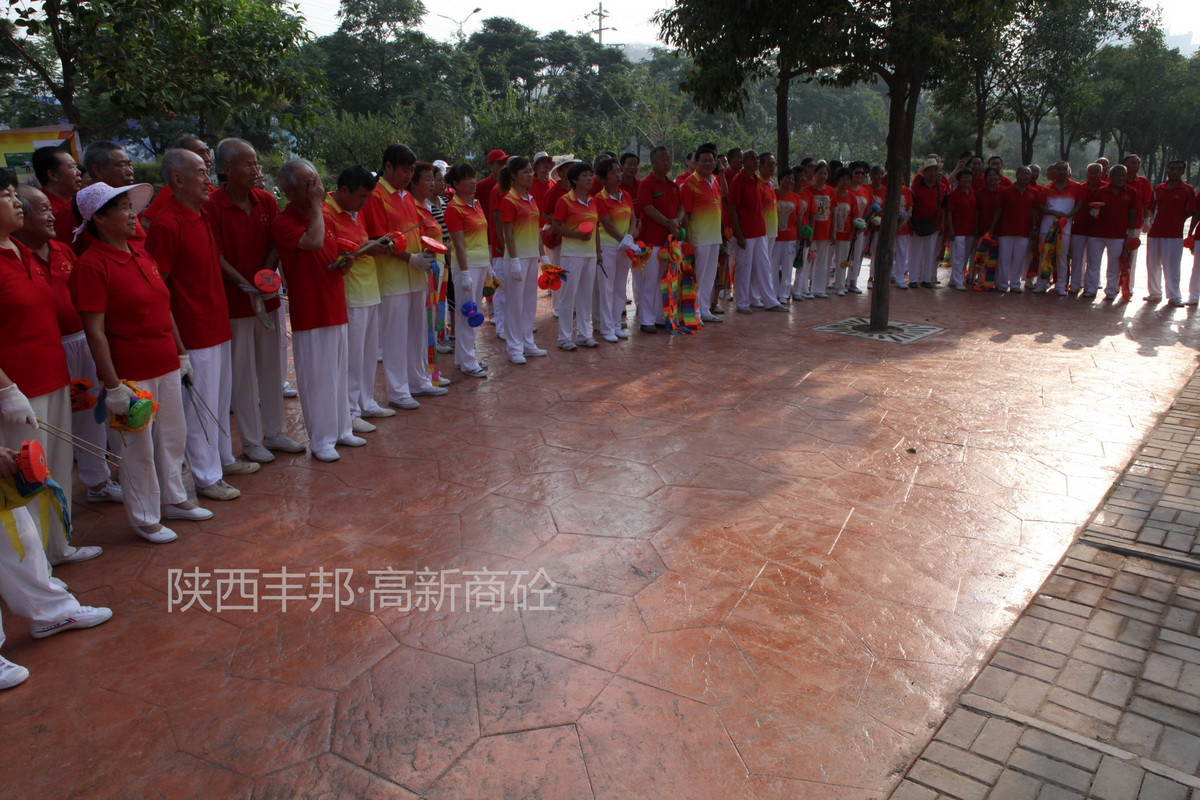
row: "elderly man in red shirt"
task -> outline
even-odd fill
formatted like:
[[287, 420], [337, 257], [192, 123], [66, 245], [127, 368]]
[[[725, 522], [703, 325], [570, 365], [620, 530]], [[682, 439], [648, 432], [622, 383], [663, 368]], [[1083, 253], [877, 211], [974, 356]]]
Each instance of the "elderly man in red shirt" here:
[[998, 289], [1022, 292], [1022, 282], [1031, 253], [1031, 245], [1037, 239], [1038, 221], [1038, 210], [1041, 200], [1040, 191], [1032, 185], [1032, 172], [1024, 165], [1017, 169], [1015, 183], [1002, 191], [999, 207], [994, 211], [991, 227], [992, 233], [998, 237], [999, 252], [996, 284]]
[[[1107, 254], [1107, 274], [1105, 294], [1107, 300], [1113, 300], [1119, 290], [1119, 257], [1127, 239], [1140, 235], [1140, 204], [1135, 191], [1127, 183], [1128, 172], [1124, 165], [1116, 165], [1109, 170], [1109, 183], [1090, 193], [1086, 200], [1092, 213], [1088, 246], [1088, 269], [1098, 272], [1102, 258]], [[1133, 265], [1131, 257], [1130, 274], [1130, 285], [1133, 285]]]
[[730, 216], [738, 249], [736, 268], [734, 272], [736, 309], [738, 313], [750, 314], [752, 297], [756, 295], [761, 299], [767, 311], [787, 312], [776, 296], [768, 243], [764, 202], [763, 180], [758, 174], [758, 153], [748, 149], [742, 153], [742, 169], [729, 183], [729, 200]]
[[1145, 300], [1158, 303], [1162, 296], [1162, 285], [1165, 281], [1169, 305], [1176, 307], [1183, 306], [1180, 288], [1180, 273], [1185, 225], [1196, 210], [1195, 191], [1191, 185], [1181, 180], [1186, 164], [1181, 160], [1173, 160], [1167, 166], [1167, 180], [1154, 188], [1149, 205], [1152, 221], [1147, 240], [1148, 295]]
[[234, 500], [241, 492], [224, 481], [224, 476], [249, 474], [258, 470], [258, 464], [234, 459], [228, 427], [231, 404], [231, 328], [222, 277], [219, 251], [203, 206], [210, 199], [208, 170], [201, 157], [187, 150], [171, 149], [163, 157], [161, 170], [166, 186], [160, 191], [173, 193], [169, 201], [162, 204], [145, 242], [147, 251], [156, 260], [170, 290], [172, 313], [190, 361], [192, 389], [183, 395], [187, 427], [187, 457], [199, 495], [214, 500]]
[[1083, 289], [1083, 297], [1094, 298], [1099, 289], [1099, 264], [1093, 269], [1088, 260], [1088, 245], [1091, 232], [1092, 218], [1092, 210], [1088, 205], [1089, 196], [1100, 189], [1105, 179], [1104, 167], [1097, 161], [1087, 166], [1085, 173], [1085, 181], [1079, 185], [1079, 200], [1082, 206], [1073, 219], [1071, 231], [1071, 259], [1072, 263], [1070, 285], [1073, 292]]
[[34, 173], [49, 203], [54, 216], [55, 238], [62, 243], [70, 245], [74, 238], [74, 230], [76, 223], [72, 210], [72, 201], [81, 184], [82, 173], [70, 152], [61, 147], [47, 146], [35, 150], [32, 159]]
[[276, 270], [279, 261], [270, 234], [270, 223], [279, 210], [274, 195], [255, 186], [261, 175], [255, 148], [244, 139], [229, 138], [217, 143], [216, 164], [225, 181], [204, 207], [218, 247], [232, 332], [231, 357], [233, 375], [231, 403], [246, 459], [265, 464], [275, 459], [271, 451], [302, 453], [305, 447], [287, 436], [282, 397], [278, 389], [283, 380], [279, 351], [283, 330], [278, 297], [261, 294], [255, 285], [255, 276], [261, 269]]
[[645, 274], [637, 300], [638, 322], [643, 333], [654, 334], [659, 326], [665, 327], [660, 288], [661, 264], [658, 258], [659, 251], [666, 243], [668, 236], [677, 236], [684, 213], [679, 188], [669, 176], [672, 159], [669, 149], [661, 145], [654, 148], [650, 154], [652, 173], [639, 183], [634, 207], [642, 221], [641, 240], [652, 248], [652, 253], [645, 266]]
[[[1070, 179], [1070, 163], [1064, 161], [1051, 164], [1047, 169], [1049, 182], [1040, 188], [1041, 196], [1039, 207], [1040, 218], [1039, 241], [1044, 244], [1051, 227], [1060, 219], [1065, 220], [1058, 235], [1058, 255], [1055, 267], [1056, 293], [1060, 296], [1067, 295], [1068, 273], [1068, 257], [1071, 252], [1072, 234], [1075, 217], [1084, 205], [1082, 201], [1083, 191], [1081, 185]], [[1040, 270], [1036, 286], [1038, 292], [1045, 292], [1048, 288], [1048, 278], [1042, 276]]]
[[335, 228], [327, 223], [325, 190], [313, 165], [304, 159], [293, 159], [282, 166], [276, 182], [289, 201], [283, 212], [272, 220], [271, 230], [288, 286], [296, 374], [299, 385], [302, 410], [310, 441], [309, 448], [315, 459], [328, 462], [340, 459], [335, 445], [362, 447], [367, 440], [352, 434], [348, 394], [348, 318], [343, 276], [352, 263], [350, 258], [340, 258]]
[[932, 288], [937, 277], [937, 265], [940, 254], [939, 248], [947, 188], [941, 177], [941, 162], [935, 158], [928, 158], [911, 188], [913, 203], [910, 221], [910, 241], [908, 247], [909, 285]]

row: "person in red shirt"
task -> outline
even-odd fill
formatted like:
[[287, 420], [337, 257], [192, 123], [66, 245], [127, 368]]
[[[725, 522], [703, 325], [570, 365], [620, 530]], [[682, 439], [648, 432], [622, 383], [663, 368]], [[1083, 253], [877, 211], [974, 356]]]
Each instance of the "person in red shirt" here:
[[275, 460], [271, 451], [302, 453], [305, 447], [287, 436], [281, 392], [277, 391], [283, 380], [279, 350], [283, 336], [279, 298], [261, 294], [253, 282], [260, 269], [277, 270], [278, 257], [270, 237], [270, 223], [279, 210], [273, 194], [254, 187], [262, 174], [254, 147], [244, 139], [228, 138], [217, 145], [216, 164], [225, 181], [204, 206], [204, 214], [210, 225], [220, 256], [225, 296], [232, 331], [231, 350], [232, 375], [231, 404], [246, 459], [264, 464]]
[[788, 311], [776, 298], [767, 242], [762, 178], [758, 174], [758, 153], [753, 150], [744, 150], [742, 154], [742, 170], [731, 179], [729, 190], [729, 202], [731, 222], [738, 249], [735, 273], [735, 299], [738, 313], [750, 314], [753, 295], [760, 298], [768, 311]]
[[794, 278], [794, 265], [797, 256], [798, 236], [798, 211], [801, 205], [799, 196], [795, 191], [795, 171], [789, 168], [779, 173], [779, 187], [776, 193], [779, 212], [779, 227], [775, 245], [775, 261], [779, 266], [779, 272], [776, 296], [782, 304], [792, 300], [792, 285]]
[[[1059, 234], [1055, 281], [1057, 294], [1064, 297], [1067, 293], [1068, 266], [1075, 217], [1083, 207], [1081, 186], [1070, 179], [1070, 166], [1068, 162], [1058, 162], [1047, 167], [1049, 182], [1041, 187], [1039, 242], [1039, 254], [1034, 256], [1040, 260], [1040, 248], [1044, 247], [1050, 227], [1059, 219], [1066, 220]], [[1042, 292], [1048, 290], [1048, 279], [1042, 276], [1040, 270], [1035, 291]]]
[[[539, 225], [541, 214], [528, 190], [535, 175], [531, 165], [523, 156], [510, 159], [500, 177], [500, 185], [504, 193], [499, 207], [507, 257], [501, 264], [501, 279], [507, 292], [506, 311], [509, 323], [506, 332], [506, 348], [510, 362], [524, 365], [529, 357], [545, 357], [547, 350], [537, 347], [533, 334], [536, 309], [538, 266], [550, 263], [545, 253]], [[572, 163], [582, 168], [582, 161]]]
[[213, 514], [190, 501], [180, 473], [187, 441], [181, 379], [192, 375], [190, 360], [172, 317], [170, 293], [157, 264], [136, 239], [138, 214], [151, 199], [152, 189], [147, 183], [118, 188], [99, 182], [80, 189], [75, 202], [93, 240], [70, 277], [71, 293], [82, 319], [99, 378], [105, 388], [104, 404], [111, 415], [128, 413], [134, 394], [125, 380], [151, 395], [159, 408], [146, 427], [137, 432], [119, 431], [112, 436], [112, 447], [120, 459], [126, 518], [139, 536], [155, 544], [175, 541], [177, 534], [162, 524], [163, 518], [202, 521]]
[[535, 170], [535, 175], [530, 187], [530, 193], [540, 208], [547, 192], [553, 183], [549, 176], [554, 164], [554, 160], [547, 152], [543, 151], [535, 155], [532, 162]]
[[[46, 434], [38, 419], [60, 428], [68, 428], [71, 413], [67, 363], [61, 340], [55, 292], [49, 276], [42, 270], [28, 247], [12, 237], [23, 227], [24, 215], [14, 172], [0, 168], [0, 445], [18, 451], [25, 440], [37, 439], [45, 449], [51, 473], [63, 486], [70, 505], [72, 456], [70, 445]], [[52, 564], [79, 561], [101, 554], [100, 548], [90, 548], [90, 554], [77, 551], [67, 543], [64, 529], [49, 507], [50, 497], [45, 492], [34, 500], [39, 519], [43, 511], [49, 515], [51, 529], [41, 531], [47, 539], [47, 554]]]
[[[99, 394], [95, 365], [87, 345], [82, 322], [70, 294], [69, 278], [76, 264], [75, 252], [66, 244], [56, 239], [56, 227], [50, 201], [44, 193], [27, 184], [17, 187], [24, 214], [23, 226], [14, 236], [30, 250], [35, 264], [54, 289], [56, 317], [71, 380], [84, 379], [94, 384], [88, 393], [95, 397]], [[57, 427], [70, 429], [76, 437], [90, 444], [90, 448], [73, 448], [80, 479], [88, 488], [87, 498], [91, 502], [123, 502], [121, 487], [113, 481], [108, 462], [96, 454], [107, 448], [107, 427], [103, 421], [98, 422], [90, 409], [74, 411], [71, 405], [69, 419], [48, 420]], [[64, 488], [69, 503], [73, 497], [70, 488], [70, 456], [68, 452], [60, 454], [64, 462], [51, 468]], [[69, 450], [69, 446], [57, 438], [43, 443], [52, 459], [59, 457], [58, 448]]]
[[1013, 181], [1003, 175], [1005, 163], [1004, 159], [998, 155], [994, 155], [988, 159], [988, 167], [996, 169], [1000, 176], [1000, 188], [1003, 189], [1013, 185]]
[[711, 311], [714, 301], [714, 289], [721, 245], [723, 240], [722, 219], [723, 206], [720, 177], [715, 172], [717, 165], [715, 146], [707, 142], [698, 148], [695, 169], [680, 185], [681, 203], [685, 211], [684, 226], [695, 249], [694, 258], [697, 293], [696, 306], [703, 322], [721, 322], [722, 318]]
[[909, 264], [910, 227], [909, 223], [912, 211], [913, 203], [912, 191], [904, 180], [901, 184], [897, 225], [893, 250], [893, 271], [892, 280], [896, 288], [905, 290], [920, 284], [909, 280], [907, 276]]
[[682, 186], [695, 171], [697, 166], [699, 150], [693, 152], [689, 152], [685, 157], [685, 169], [676, 176], [674, 180], [677, 185]]
[[809, 223], [813, 230], [808, 255], [804, 262], [800, 282], [804, 299], [826, 298], [832, 264], [834, 239], [833, 220], [834, 188], [828, 185], [829, 167], [824, 161], [817, 163], [814, 169], [812, 182], [800, 193], [809, 213]]
[[928, 158], [923, 166], [919, 177], [911, 187], [913, 202], [911, 221], [912, 236], [909, 245], [909, 261], [910, 285], [916, 284], [926, 288], [933, 288], [940, 254], [941, 232], [945, 198], [947, 194], [946, 184], [942, 180], [940, 161], [935, 158]]
[[69, 150], [54, 146], [47, 146], [35, 150], [32, 159], [34, 173], [51, 206], [51, 210], [54, 216], [55, 239], [69, 246], [74, 238], [74, 229], [77, 223], [70, 205], [82, 182], [82, 174]]
[[1169, 306], [1180, 307], [1184, 305], [1180, 290], [1180, 272], [1184, 233], [1188, 220], [1196, 211], [1195, 192], [1192, 186], [1181, 180], [1186, 166], [1182, 160], [1172, 160], [1166, 167], [1167, 180], [1154, 188], [1149, 205], [1152, 221], [1147, 239], [1148, 301], [1157, 302], [1161, 299], [1163, 282], [1165, 281]]
[[677, 236], [684, 213], [679, 188], [668, 174], [672, 164], [670, 149], [660, 145], [650, 151], [651, 174], [639, 183], [635, 208], [642, 225], [641, 240], [652, 249], [638, 293], [638, 280], [635, 276], [635, 291], [637, 295], [637, 314], [641, 332], [655, 335], [659, 326], [665, 327], [660, 287], [661, 275], [661, 263], [658, 258], [659, 251], [669, 236]]
[[844, 296], [847, 292], [847, 281], [849, 272], [852, 266], [851, 261], [852, 246], [861, 216], [859, 212], [859, 193], [853, 185], [853, 171], [848, 167], [841, 167], [835, 174], [835, 187], [833, 204], [834, 254], [833, 258], [836, 268], [834, 287], [838, 296]]
[[1126, 182], [1129, 187], [1134, 190], [1139, 202], [1139, 226], [1144, 230], [1148, 229], [1151, 219], [1152, 211], [1150, 207], [1153, 193], [1153, 187], [1149, 179], [1140, 173], [1142, 161], [1139, 155], [1131, 153], [1122, 159], [1122, 163], [1126, 168], [1128, 177]]
[[1088, 200], [1093, 193], [1098, 192], [1107, 180], [1103, 165], [1097, 162], [1086, 167], [1085, 180], [1078, 188], [1081, 208], [1076, 214], [1072, 222], [1071, 235], [1071, 279], [1070, 284], [1072, 291], [1083, 290], [1083, 297], [1094, 298], [1099, 289], [1099, 263], [1093, 269], [1088, 260], [1089, 241], [1094, 209], [1089, 206]]
[[503, 243], [499, 236], [499, 226], [498, 209], [492, 207], [493, 191], [496, 187], [500, 172], [504, 169], [509, 157], [502, 149], [493, 149], [487, 155], [486, 160], [490, 175], [478, 181], [476, 195], [483, 208], [489, 224], [489, 241], [492, 251], [491, 256], [495, 261], [504, 257]]
[[621, 154], [619, 161], [621, 176], [620, 188], [622, 192], [629, 193], [632, 198], [636, 196], [639, 180], [638, 175], [640, 160], [637, 155], [631, 152]]
[[[455, 299], [460, 309], [469, 301], [481, 307], [484, 280], [490, 266], [488, 247], [487, 219], [476, 197], [476, 172], [472, 166], [464, 163], [450, 169], [446, 182], [454, 189], [454, 196], [445, 211], [444, 219], [453, 247]], [[463, 314], [456, 316], [455, 363], [469, 377], [486, 378], [488, 374], [476, 355], [475, 336], [476, 329], [467, 324]]]
[[956, 177], [956, 185], [946, 198], [945, 235], [950, 243], [951, 287], [960, 291], [966, 291], [965, 276], [967, 265], [974, 254], [977, 240], [976, 232], [977, 216], [976, 201], [970, 169], [961, 169]]
[[328, 462], [339, 460], [335, 445], [358, 447], [367, 442], [352, 433], [348, 397], [348, 369], [347, 310], [343, 278], [353, 259], [340, 256], [333, 227], [326, 224], [324, 186], [311, 162], [295, 158], [282, 166], [275, 182], [289, 201], [284, 210], [271, 221], [271, 232], [288, 287], [295, 368], [304, 420], [308, 431], [310, 452], [315, 459]]
[[[134, 173], [131, 160], [123, 148], [111, 141], [99, 141], [88, 145], [83, 152], [82, 168], [92, 182], [103, 182], [114, 188], [120, 188], [132, 185]], [[72, 242], [72, 246], [77, 255], [82, 253], [90, 243], [90, 234], [85, 226], [77, 226]], [[146, 232], [138, 221], [133, 241], [144, 244]]]
[[[1127, 183], [1128, 172], [1125, 166], [1117, 165], [1109, 170], [1109, 182], [1097, 190], [1089, 193], [1086, 201], [1093, 212], [1091, 221], [1088, 248], [1088, 270], [1097, 272], [1097, 281], [1101, 261], [1107, 253], [1107, 276], [1105, 288], [1106, 299], [1113, 300], [1119, 290], [1119, 257], [1127, 239], [1138, 236], [1140, 227], [1140, 204], [1136, 193]], [[1132, 262], [1129, 285], [1133, 285]]]
[[231, 331], [218, 250], [203, 207], [210, 197], [208, 171], [198, 154], [174, 148], [165, 153], [160, 167], [166, 185], [161, 192], [171, 192], [169, 201], [162, 205], [146, 239], [146, 251], [155, 259], [171, 292], [172, 313], [193, 369], [191, 392], [185, 392], [184, 404], [188, 430], [187, 455], [198, 494], [213, 500], [233, 500], [241, 493], [224, 481], [224, 475], [249, 474], [258, 470], [258, 463], [234, 459], [227, 423], [231, 405]]
[[1032, 242], [1036, 240], [1039, 208], [1041, 199], [1040, 192], [1030, 184], [1032, 175], [1028, 167], [1022, 166], [1017, 169], [1015, 183], [1002, 191], [999, 207], [994, 211], [990, 228], [998, 240], [999, 250], [996, 285], [998, 289], [1019, 292], [1023, 291], [1022, 283], [1030, 257]]

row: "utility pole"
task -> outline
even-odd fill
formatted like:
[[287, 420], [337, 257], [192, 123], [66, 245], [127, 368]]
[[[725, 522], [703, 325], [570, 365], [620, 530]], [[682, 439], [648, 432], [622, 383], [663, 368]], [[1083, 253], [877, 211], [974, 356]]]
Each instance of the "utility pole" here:
[[586, 15], [585, 18], [593, 17], [597, 17], [597, 27], [589, 32], [598, 35], [598, 43], [603, 45], [603, 32], [607, 30], [616, 32], [617, 28], [606, 26], [604, 21], [611, 15], [605, 12], [603, 6], [602, 0], [597, 9]]

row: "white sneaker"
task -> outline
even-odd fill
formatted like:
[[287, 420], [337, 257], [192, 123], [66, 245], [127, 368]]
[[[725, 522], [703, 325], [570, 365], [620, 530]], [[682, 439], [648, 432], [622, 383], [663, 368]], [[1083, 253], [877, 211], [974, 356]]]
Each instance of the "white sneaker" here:
[[56, 577], [52, 576], [47, 580], [54, 586], [65, 591], [69, 591], [68, 585], [63, 581]]
[[361, 417], [365, 419], [370, 418], [388, 418], [396, 415], [396, 411], [391, 408], [377, 407], [371, 410], [362, 412]]
[[478, 367], [469, 369], [460, 367], [460, 371], [469, 377], [478, 378], [487, 378], [487, 372], [483, 369]]
[[263, 445], [267, 450], [289, 453], [302, 453], [306, 449], [304, 445], [292, 439], [285, 434], [281, 434], [266, 435], [263, 440]]
[[85, 546], [76, 548], [74, 552], [67, 555], [61, 560], [55, 562], [51, 562], [51, 566], [58, 566], [68, 564], [83, 562], [97, 557], [102, 554], [103, 550], [100, 546]]
[[440, 376], [436, 385], [440, 387], [446, 387], [450, 386], [452, 382], [447, 378], [443, 376]]
[[197, 495], [218, 501], [228, 501], [236, 499], [241, 496], [241, 492], [223, 480], [220, 480], [215, 483], [206, 487], [196, 487]]
[[415, 396], [440, 396], [445, 395], [449, 392], [446, 388], [439, 386], [432, 386], [432, 385], [411, 393]]
[[353, 447], [359, 447], [364, 446], [367, 442], [367, 440], [355, 435], [341, 436], [337, 441], [338, 445]]
[[13, 663], [0, 656], [0, 690], [10, 689], [22, 683], [29, 677], [29, 673], [26, 668]]
[[565, 351], [575, 351], [577, 348], [576, 343], [568, 341], [568, 342], [559, 343], [558, 348]]
[[702, 312], [701, 317], [702, 322], [709, 323], [715, 322], [716, 323], [723, 322], [722, 318], [709, 312]]
[[312, 452], [312, 457], [323, 462], [333, 462], [340, 459], [340, 455], [334, 448], [330, 448]]
[[454, 348], [453, 344], [446, 342], [439, 342], [435, 347], [436, 353], [447, 354], [453, 352]]
[[410, 396], [397, 401], [389, 401], [389, 405], [398, 408], [406, 410], [414, 410], [420, 407], [420, 403]]
[[375, 425], [359, 417], [352, 418], [351, 428], [354, 433], [368, 433], [375, 432], [377, 429]]
[[298, 392], [290, 383], [285, 381], [282, 390], [282, 396], [289, 399], [298, 397]]
[[213, 518], [213, 512], [207, 509], [197, 506], [190, 508], [184, 508], [178, 505], [163, 505], [162, 517], [165, 519], [176, 520], [201, 521]]
[[258, 463], [269, 463], [275, 460], [275, 456], [265, 447], [261, 445], [252, 445], [244, 450], [244, 457], [250, 461]]
[[113, 611], [104, 607], [97, 607], [81, 606], [72, 616], [41, 625], [31, 623], [30, 630], [32, 637], [36, 639], [45, 638], [65, 630], [95, 627], [111, 619]]
[[524, 351], [523, 355], [527, 357], [541, 357], [546, 356], [548, 351], [544, 349], [538, 348], [532, 348]]
[[90, 502], [108, 502], [123, 503], [123, 491], [120, 485], [110, 479], [104, 486], [99, 489], [94, 490], [89, 488], [87, 492], [87, 500]]
[[625, 340], [629, 339], [629, 335], [626, 331], [622, 330], [623, 331], [618, 331], [616, 335], [619, 340]]
[[514, 364], [526, 364], [526, 358], [522, 355], [510, 355], [509, 358], [510, 362]]
[[604, 334], [602, 338], [609, 343], [616, 343], [619, 341], [617, 336], [614, 334]]
[[246, 475], [255, 473], [260, 469], [260, 465], [253, 461], [248, 461], [235, 459], [232, 463], [222, 466], [223, 475], [227, 476], [236, 475]]
[[158, 530], [154, 531], [146, 531], [139, 527], [134, 528], [135, 532], [142, 538], [154, 544], [160, 544], [172, 542], [176, 540], [178, 536], [174, 531], [160, 524]]
[[598, 342], [594, 339], [590, 337], [583, 339], [576, 342], [577, 346], [580, 346], [590, 348], [594, 348], [598, 346]]
[[845, 289], [839, 289], [836, 291], [836, 295], [840, 297], [845, 296], [847, 292], [846, 291]]

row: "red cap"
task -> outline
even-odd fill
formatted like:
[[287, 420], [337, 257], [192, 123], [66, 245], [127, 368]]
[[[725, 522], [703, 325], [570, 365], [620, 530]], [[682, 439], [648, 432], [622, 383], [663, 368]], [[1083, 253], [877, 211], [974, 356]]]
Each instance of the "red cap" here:
[[494, 149], [487, 154], [487, 163], [491, 164], [498, 161], [506, 161], [510, 157], [501, 149]]

